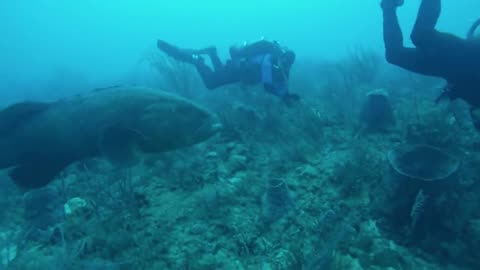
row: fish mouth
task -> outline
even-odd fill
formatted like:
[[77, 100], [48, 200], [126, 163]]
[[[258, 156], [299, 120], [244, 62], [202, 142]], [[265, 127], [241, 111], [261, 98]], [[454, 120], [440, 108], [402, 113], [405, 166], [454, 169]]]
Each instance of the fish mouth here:
[[211, 121], [207, 121], [195, 129], [192, 133], [190, 137], [190, 141], [194, 142], [197, 141], [202, 141], [207, 139], [215, 135], [223, 130], [223, 126], [218, 119], [213, 118]]
[[[168, 151], [188, 147], [200, 143], [209, 139], [217, 134], [223, 130], [223, 125], [218, 121], [213, 120], [209, 120], [203, 121], [200, 125], [196, 125], [192, 130], [192, 125], [189, 125], [191, 132], [184, 134], [180, 134], [172, 138], [163, 138], [159, 140], [164, 141], [169, 141], [168, 147], [163, 146], [159, 148], [157, 144], [158, 138], [146, 135], [139, 137], [136, 143], [143, 152], [148, 153]], [[181, 129], [185, 129], [184, 125]]]

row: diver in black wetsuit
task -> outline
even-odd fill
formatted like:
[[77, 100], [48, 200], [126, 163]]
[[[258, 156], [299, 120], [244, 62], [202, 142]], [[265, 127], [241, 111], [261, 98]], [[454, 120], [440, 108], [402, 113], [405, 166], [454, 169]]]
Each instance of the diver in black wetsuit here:
[[480, 105], [480, 39], [474, 37], [474, 33], [480, 22], [474, 23], [465, 39], [450, 34], [437, 31], [435, 27], [441, 11], [441, 0], [422, 0], [415, 24], [410, 37], [416, 48], [408, 48], [404, 46], [402, 32], [397, 18], [396, 9], [403, 4], [404, 0], [382, 0], [384, 41], [386, 52], [386, 59], [390, 63], [411, 71], [424, 75], [440, 77], [447, 81], [447, 85], [437, 101], [445, 97], [453, 100], [457, 98], [465, 100], [471, 107], [471, 115], [475, 127], [480, 131], [480, 118], [473, 113]]
[[[289, 93], [288, 86], [288, 81], [290, 69], [295, 60], [295, 52], [281, 47], [277, 42], [273, 42], [262, 40], [251, 44], [238, 47], [234, 46], [230, 47], [230, 55], [231, 59], [227, 60], [226, 64], [222, 63], [217, 53], [216, 47], [210, 47], [198, 50], [182, 49], [168, 43], [160, 39], [157, 43], [158, 48], [170, 56], [180, 61], [190, 63], [194, 65], [199, 73], [205, 85], [209, 89], [213, 89], [228, 84], [240, 82], [250, 85], [261, 83], [264, 85], [265, 90], [280, 97], [287, 102], [300, 100], [298, 95]], [[213, 66], [213, 71], [204, 61], [201, 55], [209, 55]]]

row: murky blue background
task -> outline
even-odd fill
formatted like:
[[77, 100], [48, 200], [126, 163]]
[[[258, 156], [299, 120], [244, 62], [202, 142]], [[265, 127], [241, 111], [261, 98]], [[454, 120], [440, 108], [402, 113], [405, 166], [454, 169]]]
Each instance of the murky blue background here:
[[[184, 47], [198, 47], [216, 44], [222, 56], [226, 56], [228, 45], [246, 40], [254, 40], [263, 36], [269, 39], [275, 39], [295, 50], [299, 58], [337, 58], [347, 52], [349, 48], [360, 45], [383, 52], [381, 32], [381, 14], [378, 0], [361, 1], [357, 0], [331, 1], [259, 1], [252, 0], [232, 1], [141, 1], [92, 1], [1, 0], [0, 5], [0, 86], [3, 104], [19, 99], [32, 98], [56, 98], [91, 87], [99, 87], [123, 82], [143, 64], [142, 59], [156, 48], [156, 39], [161, 38]], [[478, 16], [480, 0], [446, 0], [443, 5], [443, 11], [438, 28], [464, 36], [469, 26]], [[405, 6], [398, 11], [407, 37], [415, 17], [420, 0], [406, 0]], [[57, 77], [65, 78], [62, 83], [58, 83]]]

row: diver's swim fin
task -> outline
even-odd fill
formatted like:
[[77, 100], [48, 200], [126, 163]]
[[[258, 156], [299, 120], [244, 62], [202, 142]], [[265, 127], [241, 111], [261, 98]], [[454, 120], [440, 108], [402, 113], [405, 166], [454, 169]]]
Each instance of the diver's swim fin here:
[[185, 49], [179, 48], [162, 40], [158, 40], [157, 43], [157, 47], [162, 51], [168, 55], [179, 61], [195, 64], [199, 61], [203, 59], [198, 55], [202, 53], [201, 50]]
[[173, 45], [166, 42], [162, 40], [158, 40], [157, 43], [157, 47], [162, 51], [168, 55], [176, 59], [177, 60], [187, 62], [191, 62], [192, 58], [192, 54]]

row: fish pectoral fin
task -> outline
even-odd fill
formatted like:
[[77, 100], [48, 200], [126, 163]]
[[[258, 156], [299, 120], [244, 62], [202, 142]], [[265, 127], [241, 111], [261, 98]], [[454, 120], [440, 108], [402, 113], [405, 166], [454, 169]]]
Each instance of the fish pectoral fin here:
[[12, 130], [23, 123], [28, 120], [35, 115], [42, 112], [46, 110], [50, 107], [52, 103], [36, 102], [20, 102], [12, 105], [0, 111], [0, 133], [4, 133]]
[[99, 137], [99, 148], [102, 155], [113, 164], [121, 166], [132, 166], [138, 162], [138, 154], [137, 147], [136, 143], [141, 135], [140, 133], [132, 129], [122, 127], [114, 126], [109, 126], [104, 128], [103, 128]]
[[68, 164], [52, 163], [40, 161], [26, 165], [22, 165], [9, 169], [8, 173], [10, 177], [14, 182], [18, 186], [22, 188], [30, 189], [43, 187], [52, 181]]

